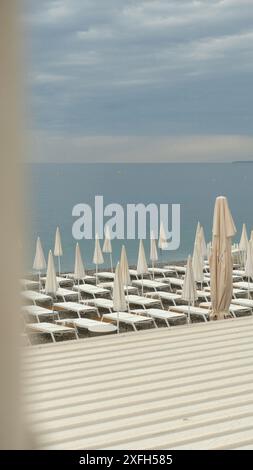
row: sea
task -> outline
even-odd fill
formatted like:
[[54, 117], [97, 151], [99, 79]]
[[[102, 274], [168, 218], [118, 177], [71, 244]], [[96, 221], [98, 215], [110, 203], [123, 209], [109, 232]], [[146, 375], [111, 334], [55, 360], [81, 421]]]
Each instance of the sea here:
[[[72, 226], [76, 219], [72, 214], [73, 207], [79, 204], [89, 204], [94, 212], [95, 196], [103, 196], [104, 206], [111, 204], [120, 204], [126, 212], [127, 204], [161, 204], [180, 204], [181, 211], [180, 224], [180, 246], [175, 250], [158, 250], [159, 260], [162, 263], [184, 260], [192, 253], [196, 228], [198, 221], [204, 226], [206, 241], [211, 241], [213, 212], [216, 197], [221, 195], [226, 196], [237, 228], [237, 235], [234, 241], [239, 241], [243, 222], [247, 224], [248, 234], [253, 226], [253, 164], [249, 162], [235, 163], [210, 163], [124, 164], [105, 163], [94, 164], [90, 163], [76, 164], [36, 163], [26, 165], [26, 197], [25, 212], [27, 239], [27, 269], [31, 271], [35, 248], [36, 238], [40, 236], [46, 257], [49, 250], [54, 248], [55, 227], [60, 226], [63, 250], [61, 262], [62, 271], [73, 271], [75, 246], [76, 242], [72, 234]], [[138, 239], [130, 240], [112, 239], [113, 257], [114, 266], [119, 259], [122, 244], [125, 244], [130, 265], [136, 264], [138, 253]], [[93, 219], [93, 239], [89, 240], [84, 239], [78, 240], [86, 269], [95, 268], [92, 262], [94, 247], [95, 223]], [[147, 228], [147, 238], [144, 242], [147, 260], [149, 256], [149, 232]], [[103, 269], [109, 267], [109, 257], [105, 254]], [[105, 216], [104, 223], [109, 219]]]

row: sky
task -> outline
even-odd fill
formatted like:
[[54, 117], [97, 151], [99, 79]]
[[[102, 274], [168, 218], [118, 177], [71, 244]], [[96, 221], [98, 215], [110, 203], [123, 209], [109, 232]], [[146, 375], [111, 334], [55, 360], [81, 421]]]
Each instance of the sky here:
[[30, 148], [29, 159], [34, 161], [61, 162], [114, 161], [119, 162], [214, 161], [253, 160], [253, 0], [25, 0], [22, 18], [25, 34], [26, 56], [27, 125]]

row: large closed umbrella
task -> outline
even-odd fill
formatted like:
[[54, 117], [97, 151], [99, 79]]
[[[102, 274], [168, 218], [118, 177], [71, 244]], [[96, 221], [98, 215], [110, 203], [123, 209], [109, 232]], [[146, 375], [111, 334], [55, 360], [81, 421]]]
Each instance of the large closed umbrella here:
[[231, 302], [233, 289], [232, 276], [233, 265], [231, 247], [231, 241], [236, 232], [235, 226], [228, 204], [226, 197], [221, 196], [216, 198], [213, 221], [213, 228], [212, 251], [210, 259], [211, 291], [211, 308], [210, 319], [223, 319], [229, 312], [229, 307]]
[[140, 275], [141, 275], [142, 283], [142, 296], [143, 294], [143, 275], [149, 273], [145, 253], [143, 242], [140, 238], [139, 247], [138, 257], [137, 268], [137, 274]]
[[45, 292], [48, 296], [49, 295], [55, 298], [58, 287], [54, 262], [52, 251], [50, 249], [48, 257], [47, 271], [46, 275]]
[[246, 224], [244, 223], [242, 227], [242, 231], [240, 240], [239, 244], [239, 248], [242, 253], [242, 262], [244, 268], [245, 266], [247, 253], [248, 245], [248, 237], [247, 233]]
[[190, 306], [194, 304], [198, 297], [197, 294], [196, 285], [193, 272], [192, 261], [190, 254], [188, 257], [186, 271], [184, 280], [182, 290], [181, 298], [188, 303], [188, 318], [187, 316], [188, 324], [190, 321]]
[[109, 226], [107, 224], [105, 231], [105, 238], [102, 251], [104, 252], [102, 253], [108, 253], [110, 256], [111, 272], [113, 272], [112, 252], [111, 238]]
[[61, 239], [61, 236], [59, 227], [57, 227], [55, 237], [54, 255], [55, 256], [58, 258], [58, 271], [60, 277], [61, 269], [61, 262], [60, 260], [63, 254]]
[[104, 262], [103, 254], [102, 253], [99, 239], [98, 234], [96, 234], [95, 243], [94, 253], [93, 258], [93, 262], [96, 266], [96, 283], [97, 285], [97, 281], [98, 275], [97, 277], [98, 271], [98, 265], [103, 264]]
[[156, 241], [153, 230], [152, 232], [151, 230], [150, 245], [150, 259], [152, 263], [153, 273], [153, 279], [154, 277], [154, 268], [155, 262], [159, 261], [158, 260], [158, 256], [156, 244]]
[[36, 243], [36, 248], [34, 260], [33, 265], [33, 269], [37, 271], [38, 271], [39, 279], [39, 290], [41, 290], [41, 283], [40, 279], [41, 271], [43, 271], [47, 267], [45, 258], [41, 242], [40, 237], [38, 237]]
[[202, 285], [204, 278], [204, 274], [203, 270], [204, 266], [203, 249], [201, 234], [201, 227], [200, 225], [197, 227], [195, 239], [194, 246], [192, 261], [193, 272], [195, 281], [196, 282], [200, 283]]
[[80, 302], [80, 296], [79, 285], [81, 279], [82, 281], [85, 277], [85, 271], [83, 262], [80, 249], [78, 242], [76, 245], [75, 254], [74, 277], [78, 282], [78, 299]]
[[249, 286], [250, 280], [251, 279], [253, 278], [253, 247], [252, 243], [248, 242], [246, 257], [245, 268], [245, 276], [247, 276], [248, 280], [248, 298], [250, 298], [250, 290]]
[[123, 312], [127, 310], [127, 304], [125, 296], [123, 280], [122, 279], [122, 275], [119, 262], [117, 263], [114, 280], [113, 289], [113, 310], [118, 313], [117, 314], [117, 331], [119, 334], [119, 312]]

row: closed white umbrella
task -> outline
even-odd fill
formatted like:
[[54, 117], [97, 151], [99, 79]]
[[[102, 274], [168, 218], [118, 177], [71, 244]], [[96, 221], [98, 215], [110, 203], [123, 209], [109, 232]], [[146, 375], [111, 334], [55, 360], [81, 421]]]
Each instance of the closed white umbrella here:
[[41, 283], [40, 279], [41, 271], [42, 271], [47, 268], [45, 267], [47, 266], [41, 242], [40, 237], [38, 237], [36, 243], [36, 248], [34, 260], [33, 265], [33, 269], [37, 271], [38, 271], [39, 279], [39, 290], [41, 290]]
[[247, 253], [248, 245], [248, 237], [247, 233], [246, 224], [244, 223], [242, 227], [242, 231], [240, 240], [239, 244], [239, 248], [242, 253], [242, 259], [243, 267], [245, 267]]
[[186, 271], [182, 289], [182, 293], [181, 297], [184, 301], [188, 302], [188, 324], [190, 321], [190, 306], [194, 304], [198, 297], [197, 294], [196, 285], [193, 272], [192, 261], [190, 254], [188, 257]]
[[80, 300], [80, 294], [79, 285], [81, 279], [82, 281], [85, 277], [85, 271], [83, 262], [80, 249], [78, 242], [76, 245], [75, 254], [75, 260], [74, 273], [74, 277], [78, 282], [78, 300]]
[[199, 234], [200, 238], [201, 248], [203, 258], [204, 260], [207, 256], [207, 247], [205, 237], [204, 230], [203, 226], [200, 226]]
[[142, 279], [142, 296], [143, 294], [143, 275], [148, 273], [148, 267], [146, 259], [144, 247], [143, 242], [140, 238], [139, 247], [138, 257], [137, 268], [137, 274], [140, 274]]
[[250, 298], [250, 291], [249, 287], [250, 279], [252, 279], [253, 277], [253, 248], [252, 243], [248, 243], [246, 255], [245, 270], [245, 276], [247, 276], [248, 280], [248, 298]]
[[152, 263], [153, 273], [153, 279], [154, 277], [154, 268], [155, 262], [159, 261], [158, 260], [158, 256], [156, 244], [156, 241], [153, 230], [152, 232], [151, 230], [150, 245], [150, 259]]
[[193, 255], [192, 259], [192, 263], [193, 271], [195, 282], [201, 283], [202, 285], [204, 278], [204, 274], [203, 270], [204, 264], [204, 260], [202, 252], [201, 226], [200, 228], [200, 225], [199, 228], [197, 227], [195, 239]]
[[120, 267], [120, 263], [117, 263], [113, 287], [113, 310], [117, 312], [117, 331], [119, 334], [119, 312], [123, 312], [127, 310], [127, 304], [125, 296], [123, 280], [122, 279], [122, 275]]
[[208, 261], [211, 255], [212, 245], [212, 244], [213, 243], [209, 242], [207, 244], [207, 257]]
[[[128, 261], [125, 247], [123, 244], [121, 251], [120, 264], [120, 265], [122, 280], [124, 286], [126, 287], [127, 291], [127, 297], [128, 295], [128, 286], [131, 285], [131, 277], [130, 277]], [[129, 308], [129, 303], [128, 305], [128, 310]]]
[[48, 258], [47, 270], [45, 288], [45, 293], [50, 296], [55, 297], [58, 287], [54, 262], [52, 251], [50, 249], [49, 253]]
[[55, 237], [54, 255], [55, 256], [58, 258], [58, 269], [59, 275], [60, 277], [61, 269], [61, 265], [60, 258], [62, 257], [63, 253], [61, 240], [61, 236], [59, 227], [57, 227]]
[[163, 222], [161, 221], [160, 225], [159, 238], [158, 243], [158, 247], [162, 250], [166, 250], [168, 246], [166, 235]]
[[110, 256], [111, 272], [113, 272], [112, 252], [111, 238], [109, 226], [107, 224], [105, 231], [105, 238], [102, 251], [104, 252], [102, 253], [108, 253]]
[[211, 289], [211, 297], [212, 309], [210, 315], [210, 319], [223, 319], [226, 314], [229, 314], [229, 308], [231, 301], [233, 288], [232, 275], [233, 265], [232, 260], [231, 241], [236, 232], [236, 230], [232, 216], [230, 212], [226, 197], [221, 196], [216, 199], [214, 211], [213, 226], [213, 232], [212, 251], [210, 259]]
[[95, 243], [94, 253], [93, 258], [93, 262], [96, 266], [96, 283], [97, 285], [97, 281], [98, 265], [105, 263], [104, 262], [104, 260], [100, 245], [100, 243], [99, 239], [98, 234], [96, 234]]

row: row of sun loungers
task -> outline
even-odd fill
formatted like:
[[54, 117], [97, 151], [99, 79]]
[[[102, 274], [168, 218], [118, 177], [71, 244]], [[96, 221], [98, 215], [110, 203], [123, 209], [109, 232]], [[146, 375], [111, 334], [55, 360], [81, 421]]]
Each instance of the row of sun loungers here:
[[[208, 267], [206, 263], [203, 288], [197, 290], [198, 299], [203, 301], [197, 306], [191, 306], [189, 310], [187, 305], [182, 304], [181, 292], [185, 270], [185, 266], [169, 266], [162, 268], [149, 268], [149, 273], [142, 281], [136, 270], [131, 270], [132, 285], [125, 289], [126, 297], [129, 307], [129, 312], [113, 312], [113, 305], [112, 296], [114, 273], [107, 271], [97, 273], [98, 285], [95, 276], [86, 276], [83, 283], [78, 286], [72, 273], [57, 278], [59, 286], [55, 300], [42, 291], [38, 292], [38, 281], [22, 280], [21, 284], [24, 290], [22, 294], [24, 301], [33, 304], [22, 308], [24, 315], [35, 319], [37, 323], [28, 323], [28, 329], [36, 333], [46, 333], [50, 335], [53, 341], [60, 334], [74, 333], [74, 337], [78, 338], [78, 329], [85, 329], [92, 332], [103, 333], [115, 332], [117, 320], [121, 324], [129, 325], [136, 331], [138, 326], [147, 325], [157, 327], [157, 322], [163, 322], [168, 327], [176, 321], [186, 321], [189, 313], [192, 319], [198, 319], [205, 322], [209, 320], [210, 300], [210, 276]], [[233, 276], [234, 283], [233, 298], [230, 308], [231, 316], [251, 314], [253, 309], [253, 300], [246, 298], [249, 290], [253, 293], [253, 284], [242, 280], [245, 276], [243, 271], [235, 270]], [[144, 285], [145, 295], [138, 295]], [[88, 318], [87, 315], [96, 315], [99, 319]], [[69, 318], [70, 314], [75, 314], [77, 318]], [[44, 319], [48, 319], [55, 323], [47, 323]], [[40, 305], [49, 304], [49, 308]], [[41, 279], [43, 285], [45, 278]], [[61, 318], [64, 313], [65, 318]]]

